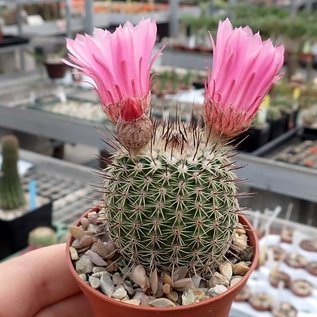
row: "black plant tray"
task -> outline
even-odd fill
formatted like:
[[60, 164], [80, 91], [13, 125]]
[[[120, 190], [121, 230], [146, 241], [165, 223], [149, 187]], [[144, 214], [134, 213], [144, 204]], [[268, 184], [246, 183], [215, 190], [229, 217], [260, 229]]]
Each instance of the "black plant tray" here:
[[4, 35], [2, 41], [0, 41], [0, 48], [1, 48], [14, 45], [27, 44], [30, 40], [29, 38], [16, 36], [10, 35]]
[[312, 138], [306, 133], [304, 129], [300, 128], [296, 128], [284, 134], [268, 143], [252, 153], [254, 155], [262, 157], [266, 157], [274, 160], [306, 167], [317, 169], [317, 138]]
[[0, 260], [24, 248], [28, 245], [28, 235], [30, 231], [37, 227], [42, 226], [52, 226], [52, 201], [48, 201], [48, 202], [39, 207], [34, 210], [27, 213], [19, 217], [9, 221], [4, 220], [0, 219]]
[[251, 154], [253, 154], [257, 156], [264, 157], [271, 156], [272, 154], [277, 152], [292, 142], [293, 142], [295, 138], [298, 142], [303, 139], [302, 138], [302, 130], [299, 128], [295, 128], [283, 134], [267, 143], [256, 150]]
[[310, 126], [305, 126], [303, 129], [303, 134], [305, 137], [305, 138], [313, 140], [317, 140], [317, 128], [309, 127]]

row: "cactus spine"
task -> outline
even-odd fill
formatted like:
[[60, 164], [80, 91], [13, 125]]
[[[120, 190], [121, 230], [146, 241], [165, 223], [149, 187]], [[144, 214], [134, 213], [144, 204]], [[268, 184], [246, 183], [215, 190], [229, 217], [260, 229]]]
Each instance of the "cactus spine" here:
[[2, 140], [2, 160], [0, 183], [0, 208], [4, 210], [13, 210], [25, 206], [25, 196], [18, 172], [18, 150], [19, 144], [17, 139], [14, 135], [5, 136]]
[[135, 156], [131, 156], [127, 150], [122, 148], [114, 155], [112, 163], [105, 169], [104, 198], [103, 211], [113, 239], [121, 255], [132, 263], [141, 263], [151, 271], [156, 267], [163, 269], [172, 269], [183, 265], [190, 266], [194, 272], [206, 272], [219, 264], [230, 247], [234, 230], [238, 223], [239, 204], [237, 199], [236, 176], [233, 171], [234, 167], [229, 158], [230, 147], [206, 134], [204, 130], [191, 125], [178, 122], [174, 124], [166, 123], [162, 125], [154, 124], [154, 135], [149, 144]]

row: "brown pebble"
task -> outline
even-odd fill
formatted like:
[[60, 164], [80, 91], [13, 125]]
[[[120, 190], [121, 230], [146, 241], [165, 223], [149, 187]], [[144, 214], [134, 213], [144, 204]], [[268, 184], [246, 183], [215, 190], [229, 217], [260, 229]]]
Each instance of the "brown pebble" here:
[[76, 249], [74, 247], [70, 246], [69, 249], [70, 255], [72, 260], [74, 260], [74, 261], [79, 259], [78, 253]]
[[172, 290], [170, 293], [166, 294], [167, 298], [176, 303], [178, 299], [178, 294], [177, 292]]
[[118, 266], [117, 262], [113, 261], [107, 261], [107, 271], [111, 273], [114, 272], [116, 272], [118, 270]]
[[215, 272], [211, 277], [209, 281], [209, 287], [215, 287], [217, 285], [223, 285], [227, 287], [229, 286], [229, 280], [223, 275], [218, 272]]
[[195, 276], [197, 275], [191, 277], [193, 284], [195, 288], [199, 288], [202, 278], [199, 276]]
[[174, 281], [185, 278], [187, 274], [188, 271], [188, 267], [187, 266], [183, 266], [178, 268], [174, 271], [173, 276], [173, 281]]
[[90, 258], [93, 263], [98, 266], [106, 266], [107, 264], [107, 262], [103, 260], [101, 256], [94, 252], [90, 250], [89, 249], [86, 253]]
[[235, 276], [231, 279], [230, 283], [230, 287], [232, 287], [239, 283], [242, 279], [244, 277], [240, 276]]
[[227, 278], [228, 282], [231, 279], [232, 275], [232, 264], [229, 262], [227, 261], [220, 264], [219, 269], [220, 273]]
[[238, 253], [239, 253], [243, 251], [247, 248], [248, 244], [248, 238], [245, 234], [239, 235], [236, 233], [235, 233], [232, 240], [231, 249]]
[[156, 295], [157, 299], [158, 298], [162, 297], [164, 293], [163, 290], [163, 282], [160, 278], [158, 282], [158, 287]]
[[138, 306], [142, 303], [141, 302], [139, 299], [123, 299], [122, 302], [133, 305]]
[[155, 297], [145, 295], [144, 293], [141, 300], [141, 306], [145, 306], [146, 307], [150, 306], [150, 302], [151, 302], [156, 299], [155, 298]]
[[144, 290], [146, 290], [149, 286], [149, 280], [146, 274], [145, 270], [143, 266], [139, 264], [133, 270], [133, 271], [131, 275], [131, 279]]
[[93, 212], [89, 212], [87, 216], [88, 219], [90, 223], [96, 223], [98, 218], [98, 214], [94, 211]]
[[86, 235], [84, 235], [79, 241], [78, 243], [75, 247], [74, 242], [79, 240], [74, 240], [73, 244], [71, 245], [73, 246], [77, 249], [81, 249], [84, 248], [89, 247], [93, 244], [94, 240], [92, 236]]
[[163, 291], [165, 294], [169, 294], [171, 292], [171, 288], [170, 284], [164, 284], [163, 287]]
[[253, 256], [254, 250], [253, 252], [253, 247], [249, 246], [247, 246], [243, 251], [239, 253], [239, 258], [244, 260], [247, 261], [251, 261]]
[[75, 239], [74, 241], [73, 239], [72, 246], [73, 247], [76, 249], [79, 249], [80, 247], [80, 240], [79, 239]]
[[173, 284], [172, 278], [171, 277], [167, 272], [163, 272], [162, 275], [163, 282], [164, 284], [168, 284], [172, 286]]
[[158, 278], [157, 269], [155, 268], [150, 274], [149, 276], [150, 286], [153, 293], [154, 294], [156, 294], [158, 289]]
[[240, 262], [238, 263], [233, 265], [233, 272], [235, 275], [239, 275], [243, 276], [249, 271], [249, 267], [247, 266], [245, 262]]
[[243, 226], [244, 225], [238, 224], [238, 226], [236, 230], [236, 233], [240, 234], [238, 235], [243, 235], [244, 234], [245, 236], [246, 232], [246, 231]]
[[90, 223], [87, 229], [86, 233], [89, 234], [95, 234], [97, 229], [97, 225]]
[[81, 248], [77, 249], [78, 253], [79, 254], [83, 254], [84, 253], [92, 247], [89, 246], [88, 246]]
[[193, 283], [191, 278], [184, 278], [174, 282], [173, 287], [174, 288], [180, 291], [185, 291], [190, 289], [193, 288]]
[[80, 240], [85, 234], [84, 230], [76, 226], [68, 226], [68, 229], [70, 233], [75, 239], [79, 239]]
[[86, 229], [89, 225], [90, 223], [88, 219], [84, 217], [83, 216], [80, 221], [82, 225], [84, 230], [86, 230]]
[[174, 307], [176, 306], [175, 303], [174, 303], [170, 300], [166, 298], [159, 298], [157, 299], [156, 299], [150, 302], [150, 306], [157, 307]]
[[108, 253], [108, 256], [107, 254], [106, 259], [112, 259], [116, 253], [116, 249], [117, 250], [113, 242], [111, 241], [104, 244], [105, 248]]
[[108, 250], [100, 239], [99, 238], [94, 246], [94, 251], [100, 255], [101, 257], [105, 258], [109, 255]]

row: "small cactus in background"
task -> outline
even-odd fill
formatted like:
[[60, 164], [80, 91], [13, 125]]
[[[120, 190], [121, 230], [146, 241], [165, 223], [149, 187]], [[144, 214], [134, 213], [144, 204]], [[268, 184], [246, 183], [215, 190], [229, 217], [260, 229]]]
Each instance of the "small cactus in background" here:
[[26, 202], [25, 199], [25, 195], [20, 179], [18, 172], [18, 152], [19, 144], [17, 139], [14, 135], [10, 135], [2, 138], [2, 160], [0, 182], [0, 209], [7, 211], [17, 209], [24, 206]]
[[214, 54], [213, 72], [209, 76], [206, 86], [205, 117], [205, 129], [177, 121], [173, 124], [168, 122], [162, 124], [154, 122], [147, 116], [150, 105], [150, 67], [153, 62], [150, 58], [156, 35], [156, 24], [145, 19], [135, 27], [130, 24], [120, 27], [112, 34], [102, 30], [96, 30], [94, 36], [81, 36], [75, 40], [68, 40], [70, 64], [92, 78], [103, 105], [104, 111], [116, 125], [116, 138], [120, 143], [111, 163], [104, 171], [104, 201], [101, 212], [119, 253], [131, 264], [142, 264], [152, 272], [155, 268], [172, 270], [177, 267], [188, 266], [196, 273], [208, 272], [222, 262], [234, 238], [234, 232], [238, 225], [238, 217], [240, 210], [236, 184], [238, 179], [234, 172], [235, 166], [231, 160], [232, 150], [226, 141], [244, 131], [250, 124], [264, 96], [277, 76], [283, 63], [283, 47], [275, 48], [270, 41], [263, 42], [258, 34], [254, 36], [249, 28], [233, 29], [228, 19], [220, 24]]
[[57, 237], [55, 232], [52, 228], [48, 227], [37, 227], [30, 232], [28, 236], [28, 243], [29, 247], [34, 248], [39, 248], [55, 244], [57, 243]]

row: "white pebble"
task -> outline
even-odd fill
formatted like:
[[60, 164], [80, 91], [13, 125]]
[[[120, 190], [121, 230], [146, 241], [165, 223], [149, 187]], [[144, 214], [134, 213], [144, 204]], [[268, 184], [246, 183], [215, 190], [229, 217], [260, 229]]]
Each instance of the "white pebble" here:
[[111, 297], [113, 293], [115, 288], [112, 281], [110, 274], [108, 272], [104, 272], [101, 277], [100, 280], [100, 284], [102, 292], [108, 296]]
[[209, 295], [214, 297], [215, 296], [219, 295], [225, 292], [226, 290], [227, 292], [227, 288], [225, 286], [221, 285], [217, 285], [214, 287], [209, 289], [208, 292]]
[[141, 301], [137, 299], [123, 299], [122, 302], [133, 305], [138, 306], [140, 305]]
[[100, 287], [100, 282], [99, 278], [92, 276], [90, 276], [89, 279], [89, 284], [90, 284], [92, 288], [97, 289]]
[[185, 291], [182, 295], [182, 305], [187, 305], [196, 304], [194, 303], [198, 302], [194, 293], [192, 289], [191, 289], [187, 291]]
[[70, 246], [69, 249], [70, 254], [71, 258], [71, 259], [75, 261], [79, 259], [78, 253], [76, 249], [74, 247]]
[[75, 267], [77, 272], [80, 273], [91, 273], [93, 269], [93, 264], [90, 259], [87, 255], [82, 255], [76, 262]]
[[232, 265], [230, 262], [227, 261], [223, 263], [219, 266], [219, 269], [220, 273], [224, 276], [229, 280], [230, 280], [233, 274]]
[[120, 286], [113, 292], [112, 297], [115, 299], [120, 299], [120, 300], [126, 297], [127, 297], [127, 292], [124, 288], [123, 286]]

